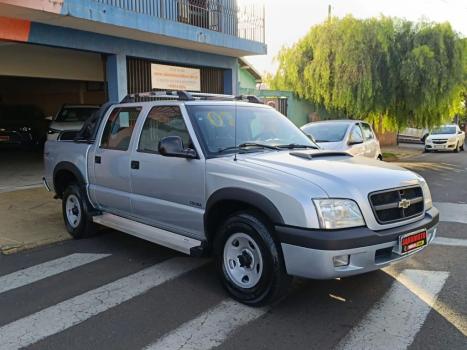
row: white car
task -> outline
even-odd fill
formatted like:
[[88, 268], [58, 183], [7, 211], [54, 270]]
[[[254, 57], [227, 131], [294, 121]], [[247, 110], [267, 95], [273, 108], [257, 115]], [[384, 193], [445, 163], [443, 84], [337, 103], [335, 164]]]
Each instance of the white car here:
[[450, 151], [459, 152], [459, 150], [464, 150], [465, 136], [465, 132], [460, 129], [458, 125], [454, 124], [450, 124], [448, 125], [444, 125], [432, 131], [425, 141], [425, 152], [436, 151]]
[[370, 125], [364, 121], [348, 120], [332, 120], [330, 121], [312, 122], [301, 127], [302, 131], [311, 136], [312, 136], [321, 149], [336, 151], [343, 151], [351, 154], [355, 156], [364, 156], [369, 158], [382, 160], [382, 154], [379, 142]]
[[54, 118], [53, 118], [48, 130], [47, 140], [56, 140], [60, 134], [65, 131], [79, 131], [82, 127], [84, 123], [94, 112], [98, 111], [100, 107], [97, 105], [64, 105]]

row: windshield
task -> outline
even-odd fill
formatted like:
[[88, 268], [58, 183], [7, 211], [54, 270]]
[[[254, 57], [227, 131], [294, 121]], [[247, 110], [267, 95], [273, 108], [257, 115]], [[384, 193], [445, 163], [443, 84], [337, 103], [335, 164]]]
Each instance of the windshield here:
[[92, 113], [98, 109], [98, 107], [71, 107], [67, 108], [63, 108], [58, 115], [56, 119], [57, 122], [83, 122], [90, 117]]
[[[214, 155], [235, 152], [237, 146], [244, 144], [256, 144], [256, 148], [252, 145], [255, 151], [262, 148], [258, 144], [264, 144], [269, 146], [300, 145], [315, 147], [314, 143], [298, 128], [289, 120], [284, 116], [273, 109], [256, 106], [211, 105], [188, 105], [186, 106], [193, 124], [196, 128], [209, 155]], [[237, 127], [234, 126], [237, 119]]]
[[314, 137], [316, 142], [339, 142], [343, 140], [345, 136], [346, 132], [348, 128], [348, 124], [340, 123], [317, 123], [315, 124], [311, 124], [303, 128], [304, 132]]
[[455, 134], [456, 132], [456, 127], [454, 126], [445, 126], [441, 127], [432, 131], [432, 134]]

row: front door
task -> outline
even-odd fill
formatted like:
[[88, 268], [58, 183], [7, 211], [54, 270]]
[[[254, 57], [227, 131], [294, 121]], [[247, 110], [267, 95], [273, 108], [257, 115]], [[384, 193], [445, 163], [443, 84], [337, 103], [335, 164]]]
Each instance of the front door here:
[[102, 135], [100, 144], [96, 148], [93, 157], [90, 161], [94, 163], [94, 172], [90, 188], [93, 199], [102, 210], [119, 215], [126, 216], [131, 216], [130, 185], [130, 145], [135, 126], [142, 109], [141, 107], [116, 107], [109, 116], [106, 122]]
[[178, 105], [154, 106], [144, 122], [137, 148], [131, 158], [133, 166], [131, 176], [133, 193], [132, 198], [133, 213], [136, 218], [147, 224], [182, 234], [191, 234], [202, 239], [204, 234], [203, 220], [205, 196], [205, 162], [198, 147], [197, 152], [201, 159], [190, 159], [161, 156], [158, 151], [158, 145], [160, 140], [168, 136], [178, 136], [182, 139], [184, 147], [195, 149], [187, 127], [188, 119], [184, 119], [182, 111]]

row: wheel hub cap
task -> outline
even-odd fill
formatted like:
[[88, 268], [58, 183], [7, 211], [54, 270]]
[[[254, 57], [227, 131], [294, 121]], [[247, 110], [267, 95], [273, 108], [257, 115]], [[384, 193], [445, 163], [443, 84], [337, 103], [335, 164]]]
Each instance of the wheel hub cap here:
[[81, 212], [80, 208], [79, 201], [76, 195], [72, 194], [67, 197], [65, 209], [66, 211], [66, 218], [70, 226], [74, 228], [78, 227], [79, 224], [81, 220]]
[[262, 275], [263, 267], [263, 259], [258, 245], [249, 235], [242, 233], [235, 233], [226, 241], [223, 253], [224, 266], [227, 274], [235, 285], [242, 288], [252, 288], [258, 283]]

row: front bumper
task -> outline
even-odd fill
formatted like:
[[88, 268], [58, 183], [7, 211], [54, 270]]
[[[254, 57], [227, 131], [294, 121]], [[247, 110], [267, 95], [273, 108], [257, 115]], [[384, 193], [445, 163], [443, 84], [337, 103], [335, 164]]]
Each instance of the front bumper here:
[[[322, 230], [314, 230], [283, 226], [276, 226], [276, 231], [280, 239], [286, 268], [289, 275], [318, 279], [328, 279], [349, 276], [364, 273], [382, 268], [390, 264], [404, 259], [417, 253], [427, 246], [402, 256], [395, 253], [393, 249], [398, 246], [398, 239], [400, 235], [426, 229], [428, 234], [428, 245], [435, 239], [437, 225], [439, 220], [439, 213], [435, 207], [426, 212], [424, 218], [414, 223], [390, 229], [379, 231], [373, 231], [365, 227], [330, 231]], [[349, 255], [349, 263], [345, 266], [335, 266], [334, 258]]]
[[428, 150], [443, 151], [450, 151], [454, 150], [457, 146], [457, 141], [448, 141], [445, 143], [438, 144], [432, 143], [427, 143], [424, 147]]

